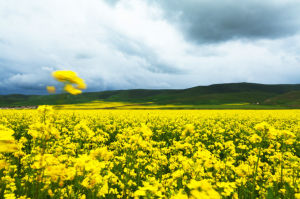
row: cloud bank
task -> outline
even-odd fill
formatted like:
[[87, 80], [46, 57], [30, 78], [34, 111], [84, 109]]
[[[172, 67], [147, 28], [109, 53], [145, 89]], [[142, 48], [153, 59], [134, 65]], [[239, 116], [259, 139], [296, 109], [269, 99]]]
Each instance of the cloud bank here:
[[88, 91], [95, 91], [117, 89], [148, 88], [184, 88], [201, 85], [230, 82], [287, 83], [299, 83], [300, 69], [300, 42], [299, 25], [300, 9], [298, 1], [286, 0], [268, 0], [264, 1], [246, 0], [242, 2], [234, 0], [215, 1], [201, 0], [188, 0], [184, 1], [172, 0], [161, 1], [155, 0], [142, 1], [136, 0], [68, 0], [22, 1], [12, 0], [8, 1], [0, 0], [0, 94], [20, 93], [31, 94], [47, 93], [44, 88], [48, 85], [60, 85], [51, 78], [51, 72], [55, 70], [72, 70], [77, 72], [79, 76], [86, 80]]
[[256, 39], [273, 39], [290, 36], [295, 34], [298, 32], [300, 23], [299, 19], [300, 2], [296, 0], [267, 0], [263, 1], [257, 0], [248, 0], [244, 1], [230, 0], [217, 0], [213, 1], [207, 0], [187, 0], [183, 1], [179, 0], [171, 0], [161, 1], [157, 0], [155, 1], [151, 1], [161, 5], [165, 11], [165, 16], [172, 22], [179, 26], [187, 36], [187, 38], [195, 41], [199, 43], [208, 43], [221, 42], [236, 39], [247, 39], [251, 40]]

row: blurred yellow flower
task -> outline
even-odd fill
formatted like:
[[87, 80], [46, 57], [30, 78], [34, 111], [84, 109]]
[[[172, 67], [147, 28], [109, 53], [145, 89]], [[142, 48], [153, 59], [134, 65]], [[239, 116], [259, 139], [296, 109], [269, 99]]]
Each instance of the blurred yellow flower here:
[[[66, 84], [64, 88], [65, 91], [68, 92], [73, 95], [77, 95], [82, 93], [82, 91], [80, 90], [86, 89], [86, 85], [83, 79], [79, 78], [75, 72], [71, 71], [56, 71], [52, 73], [52, 76], [58, 81], [62, 82]], [[75, 88], [72, 84], [75, 84], [76, 86]]]
[[77, 88], [80, 89], [86, 89], [86, 85], [82, 79], [78, 78], [77, 77], [75, 85], [76, 84], [77, 84]]
[[15, 143], [14, 137], [11, 135], [15, 132], [14, 131], [5, 127], [1, 125], [0, 126], [0, 153], [3, 152], [13, 152], [18, 150], [17, 145]]
[[53, 86], [47, 86], [47, 89], [48, 93], [55, 93], [56, 92], [56, 88]]
[[14, 141], [4, 141], [0, 140], [0, 153], [4, 153], [8, 152], [6, 153], [14, 152], [18, 150], [17, 146]]
[[75, 83], [74, 80], [75, 79], [77, 78], [77, 74], [75, 72], [71, 71], [56, 71], [52, 73], [52, 76], [58, 81], [62, 82], [66, 82], [66, 83], [68, 82]]
[[0, 125], [0, 141], [10, 141], [14, 140], [14, 137], [11, 135], [15, 132], [13, 130], [9, 129], [2, 125]]
[[68, 92], [73, 95], [77, 95], [82, 93], [82, 91], [78, 89], [77, 89], [70, 84], [66, 84], [64, 88], [65, 91]]
[[6, 167], [7, 165], [7, 164], [4, 160], [0, 160], [0, 170]]

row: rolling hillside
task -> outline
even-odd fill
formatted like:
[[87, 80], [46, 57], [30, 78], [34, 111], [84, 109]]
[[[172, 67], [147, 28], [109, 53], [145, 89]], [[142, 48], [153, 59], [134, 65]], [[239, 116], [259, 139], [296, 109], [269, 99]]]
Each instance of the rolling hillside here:
[[41, 105], [46, 104], [54, 105], [61, 104], [68, 104], [87, 103], [92, 101], [121, 102], [142, 103], [151, 102], [157, 105], [168, 105], [172, 104], [177, 105], [217, 105], [241, 103], [277, 106], [295, 108], [300, 107], [300, 84], [293, 84], [271, 85], [248, 83], [232, 83], [228, 84], [218, 84], [207, 86], [201, 86], [185, 89], [176, 89], [172, 90], [168, 89], [156, 90], [137, 89], [127, 90], [120, 90], [84, 93], [80, 95], [74, 96], [68, 94], [46, 95], [4, 95], [0, 96], [0, 106], [4, 107]]

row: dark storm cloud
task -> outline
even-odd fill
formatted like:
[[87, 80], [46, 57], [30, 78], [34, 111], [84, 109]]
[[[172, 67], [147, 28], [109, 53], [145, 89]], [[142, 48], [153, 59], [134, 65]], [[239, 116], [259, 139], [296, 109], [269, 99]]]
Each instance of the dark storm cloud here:
[[36, 94], [46, 94], [46, 90], [45, 87], [51, 83], [56, 83], [52, 79], [46, 67], [42, 67], [38, 64], [34, 64], [33, 62], [26, 63], [19, 62], [14, 60], [6, 59], [0, 57], [0, 94], [17, 94], [15, 93], [24, 94], [29, 94], [27, 93]]
[[184, 33], [186, 37], [199, 43], [210, 43], [221, 42], [233, 39], [272, 39], [289, 36], [294, 34], [299, 30], [300, 20], [300, 1], [296, 0], [278, 1], [280, 0], [267, 0], [263, 1], [259, 0], [186, 0], [167, 0], [163, 1], [159, 0], [150, 0], [150, 2], [155, 2], [162, 7], [165, 11], [167, 19], [176, 24]]
[[19, 93], [24, 94], [28, 93], [35, 94], [43, 94], [47, 93], [45, 88], [51, 81], [52, 80], [46, 76], [48, 76], [47, 74], [42, 72], [43, 71], [37, 71], [38, 75], [34, 73], [22, 73], [13, 71], [9, 72], [9, 68], [8, 70], [5, 70], [5, 73], [1, 73], [0, 78], [1, 78], [0, 85], [0, 94], [10, 94]]

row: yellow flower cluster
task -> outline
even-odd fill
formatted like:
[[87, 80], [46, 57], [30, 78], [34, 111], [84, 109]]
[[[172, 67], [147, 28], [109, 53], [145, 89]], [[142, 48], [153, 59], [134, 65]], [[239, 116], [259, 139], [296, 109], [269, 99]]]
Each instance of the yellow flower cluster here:
[[56, 92], [56, 88], [53, 86], [47, 86], [46, 88], [49, 94], [50, 93], [55, 93]]
[[[75, 72], [71, 71], [56, 71], [52, 73], [52, 75], [57, 81], [62, 82], [65, 84], [64, 89], [67, 92], [73, 95], [77, 95], [82, 93], [82, 91], [80, 90], [86, 89], [86, 85], [83, 79], [79, 78]], [[55, 93], [56, 90], [54, 86], [47, 86], [47, 91], [50, 93]], [[75, 88], [73, 85], [74, 83], [76, 86]]]
[[15, 140], [13, 136], [14, 132], [14, 131], [0, 124], [0, 153], [3, 152], [13, 152], [17, 150], [17, 145], [15, 144]]
[[[141, 198], [163, 198], [190, 199], [203, 198], [300, 198], [300, 110], [259, 111], [233, 110], [215, 110], [211, 111], [181, 110], [94, 110], [83, 111], [54, 110], [49, 106], [41, 106], [36, 110], [0, 110], [0, 198]], [[68, 81], [71, 76], [60, 76], [61, 80]]]

